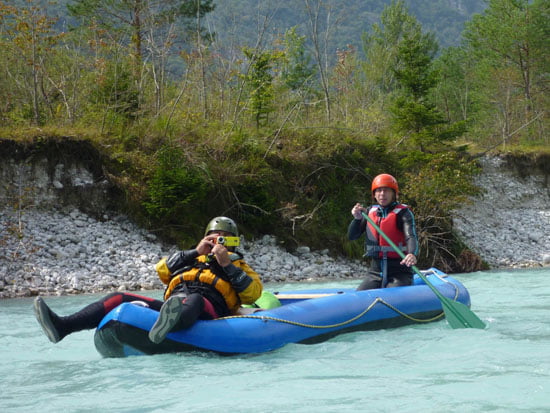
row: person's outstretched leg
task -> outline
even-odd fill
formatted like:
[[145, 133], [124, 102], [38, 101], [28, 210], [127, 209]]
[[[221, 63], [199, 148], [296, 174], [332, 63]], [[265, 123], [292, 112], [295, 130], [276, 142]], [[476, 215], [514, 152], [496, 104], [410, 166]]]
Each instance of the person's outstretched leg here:
[[133, 294], [117, 292], [108, 295], [104, 298], [85, 307], [81, 310], [69, 316], [63, 317], [58, 315], [50, 309], [41, 297], [37, 297], [34, 302], [34, 310], [36, 317], [44, 332], [51, 342], [56, 343], [71, 333], [87, 329], [92, 329], [97, 327], [105, 315], [117, 306], [124, 302], [139, 301], [145, 302], [152, 308], [156, 310], [160, 309], [162, 302], [148, 297], [144, 297]]
[[99, 323], [105, 314], [103, 304], [101, 301], [93, 303], [89, 305], [80, 311], [72, 315], [65, 317], [60, 317], [50, 309], [41, 297], [37, 297], [34, 302], [34, 310], [36, 317], [44, 332], [51, 342], [57, 343], [70, 333], [82, 330], [95, 328]]
[[149, 339], [153, 342], [158, 344], [163, 341], [169, 332], [187, 328], [194, 324], [203, 311], [205, 306], [204, 299], [200, 294], [195, 293], [188, 296], [175, 295], [167, 299], [162, 306], [157, 320], [149, 332]]

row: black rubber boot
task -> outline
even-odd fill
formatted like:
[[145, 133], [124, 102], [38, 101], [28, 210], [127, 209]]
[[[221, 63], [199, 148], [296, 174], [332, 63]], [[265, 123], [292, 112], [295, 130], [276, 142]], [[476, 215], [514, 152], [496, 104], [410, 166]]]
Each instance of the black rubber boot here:
[[41, 297], [37, 297], [34, 302], [34, 309], [35, 315], [38, 321], [44, 332], [51, 342], [56, 343], [60, 341], [66, 334], [60, 332], [64, 330], [60, 317], [51, 310], [46, 304]]
[[74, 332], [83, 330], [96, 328], [105, 314], [103, 303], [99, 302], [92, 303], [76, 313], [72, 315], [64, 317], [60, 317], [50, 309], [41, 297], [37, 297], [34, 302], [34, 310], [36, 317], [44, 332], [52, 343], [56, 343], [60, 341], [66, 336]]
[[149, 332], [149, 339], [153, 342], [158, 344], [163, 341], [169, 332], [177, 331], [188, 328], [198, 319], [204, 308], [204, 299], [200, 294], [196, 293], [188, 295], [175, 295], [166, 300], [161, 309], [157, 320]]

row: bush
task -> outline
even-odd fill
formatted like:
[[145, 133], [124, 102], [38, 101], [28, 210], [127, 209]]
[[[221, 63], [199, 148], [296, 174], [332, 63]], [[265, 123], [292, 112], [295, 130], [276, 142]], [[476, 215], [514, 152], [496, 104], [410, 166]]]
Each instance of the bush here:
[[195, 218], [200, 215], [201, 208], [206, 202], [206, 196], [211, 186], [207, 175], [196, 167], [189, 163], [182, 149], [174, 146], [163, 146], [157, 155], [157, 163], [151, 178], [147, 184], [147, 198], [143, 204], [150, 218], [157, 222], [161, 227], [172, 226], [177, 230], [182, 228], [189, 229], [192, 235], [203, 226], [197, 226], [197, 222], [202, 223]]

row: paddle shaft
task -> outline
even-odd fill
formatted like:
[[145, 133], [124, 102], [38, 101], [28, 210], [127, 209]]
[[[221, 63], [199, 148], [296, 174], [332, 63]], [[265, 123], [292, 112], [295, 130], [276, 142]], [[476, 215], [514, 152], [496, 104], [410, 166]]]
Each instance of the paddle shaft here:
[[[362, 212], [363, 217], [367, 220], [388, 243], [399, 255], [403, 260], [406, 256], [402, 251], [381, 229], [366, 213]], [[416, 266], [412, 266], [412, 269], [426, 282], [426, 277], [420, 272]], [[434, 286], [430, 285], [436, 294], [440, 294], [438, 290]]]
[[[428, 279], [416, 266], [412, 266], [412, 268], [441, 301], [443, 309], [452, 328], [484, 328], [485, 324], [466, 306], [461, 303], [450, 300], [442, 294], [437, 289]], [[403, 259], [405, 258], [405, 254], [397, 246], [381, 229], [366, 213], [362, 212], [362, 216], [366, 219], [399, 255]]]

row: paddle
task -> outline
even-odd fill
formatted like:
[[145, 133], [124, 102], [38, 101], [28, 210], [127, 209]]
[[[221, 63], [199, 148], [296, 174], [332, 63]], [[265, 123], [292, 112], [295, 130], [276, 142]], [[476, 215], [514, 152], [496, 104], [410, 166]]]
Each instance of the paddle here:
[[[465, 305], [459, 302], [454, 301], [442, 295], [436, 288], [427, 278], [424, 274], [422, 274], [416, 266], [412, 266], [412, 268], [415, 272], [437, 296], [441, 302], [447, 321], [452, 328], [473, 328], [484, 329], [485, 325], [482, 320]], [[399, 255], [400, 257], [404, 259], [405, 255], [368, 215], [362, 212], [363, 217], [376, 229]]]

